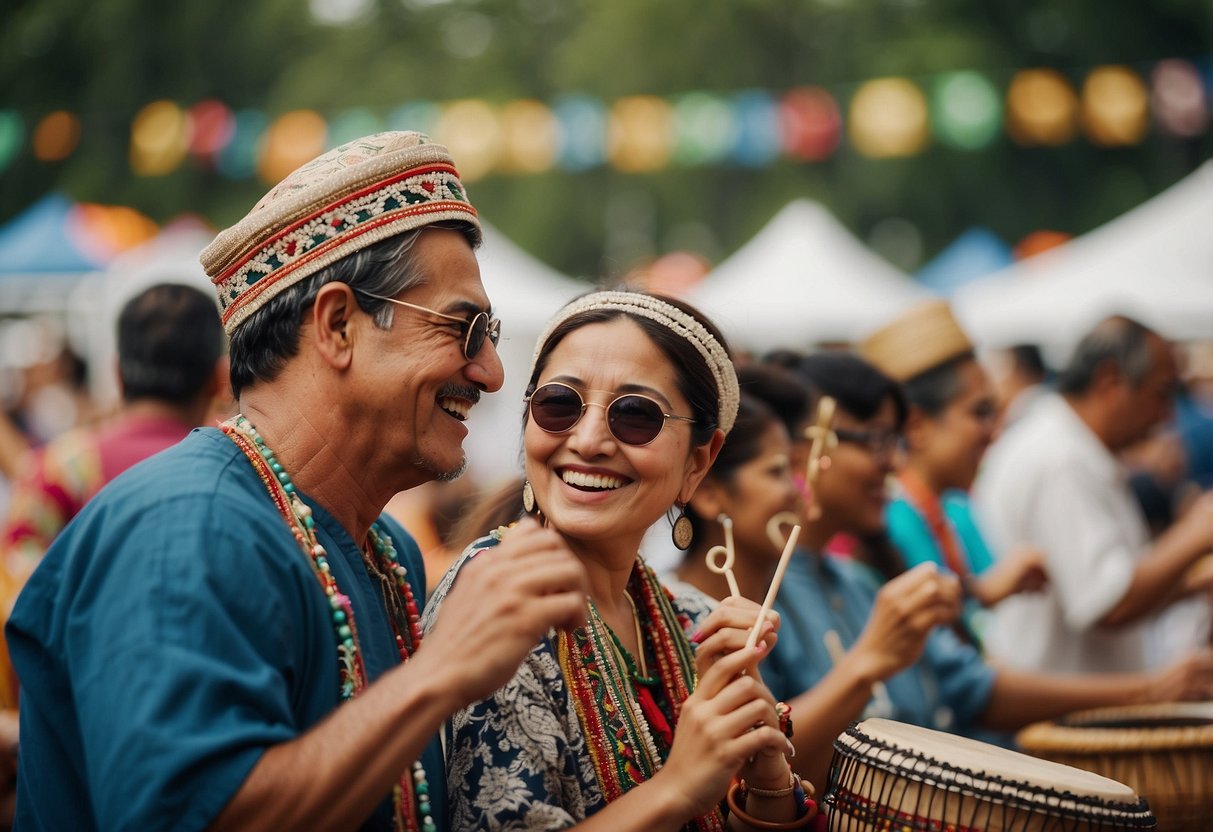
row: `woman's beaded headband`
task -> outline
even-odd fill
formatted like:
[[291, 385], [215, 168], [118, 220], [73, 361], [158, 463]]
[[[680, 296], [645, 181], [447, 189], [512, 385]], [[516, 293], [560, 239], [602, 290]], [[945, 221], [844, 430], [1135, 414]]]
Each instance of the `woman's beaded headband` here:
[[611, 290], [592, 293], [576, 299], [561, 309], [549, 323], [538, 340], [532, 363], [532, 375], [541, 352], [556, 328], [571, 318], [584, 312], [599, 310], [613, 310], [650, 319], [664, 326], [685, 339], [700, 353], [711, 372], [716, 383], [718, 394], [718, 420], [720, 429], [727, 435], [734, 425], [739, 406], [739, 387], [735, 367], [723, 346], [698, 320], [675, 306], [651, 295], [632, 291]]

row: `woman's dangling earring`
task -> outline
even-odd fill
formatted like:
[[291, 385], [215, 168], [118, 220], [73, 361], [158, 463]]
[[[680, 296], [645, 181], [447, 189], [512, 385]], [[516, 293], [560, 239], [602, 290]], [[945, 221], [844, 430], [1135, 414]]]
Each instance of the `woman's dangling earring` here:
[[[816, 498], [814, 487], [809, 487], [810, 502], [807, 515], [809, 520], [814, 522], [822, 518], [823, 512]], [[829, 456], [823, 455], [818, 462], [818, 477], [832, 466], [832, 461]]]
[[535, 497], [533, 488], [529, 480], [525, 480], [522, 489], [522, 500], [524, 511], [528, 514], [534, 514], [536, 507]]
[[674, 545], [681, 551], [685, 551], [690, 548], [693, 538], [693, 527], [690, 519], [686, 516], [685, 509], [685, 504], [679, 504], [679, 515], [675, 520], [672, 527], [672, 540]]

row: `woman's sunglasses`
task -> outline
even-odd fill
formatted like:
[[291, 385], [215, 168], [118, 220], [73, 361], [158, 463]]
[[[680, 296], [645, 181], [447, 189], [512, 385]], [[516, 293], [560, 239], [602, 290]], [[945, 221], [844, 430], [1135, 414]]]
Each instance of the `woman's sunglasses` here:
[[588, 406], [605, 407], [609, 432], [620, 442], [632, 446], [645, 446], [656, 439], [667, 420], [672, 419], [694, 423], [694, 418], [665, 413], [658, 402], [646, 396], [635, 394], [620, 395], [606, 405], [586, 402], [576, 389], [561, 383], [549, 383], [538, 388], [528, 396], [530, 417], [540, 429], [553, 434], [567, 433], [579, 422]]

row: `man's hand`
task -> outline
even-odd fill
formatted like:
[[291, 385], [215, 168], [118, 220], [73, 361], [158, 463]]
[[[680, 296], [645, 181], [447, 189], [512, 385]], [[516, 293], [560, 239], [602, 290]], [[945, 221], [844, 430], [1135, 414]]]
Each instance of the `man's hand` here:
[[434, 625], [416, 655], [427, 663], [438, 660], [437, 671], [451, 675], [452, 693], [462, 705], [483, 698], [502, 686], [511, 678], [526, 655], [551, 628], [568, 629], [584, 624], [589, 583], [584, 567], [555, 531], [542, 528], [533, 518], [525, 518], [507, 531], [498, 546], [483, 551], [462, 567], [455, 584], [443, 602]]

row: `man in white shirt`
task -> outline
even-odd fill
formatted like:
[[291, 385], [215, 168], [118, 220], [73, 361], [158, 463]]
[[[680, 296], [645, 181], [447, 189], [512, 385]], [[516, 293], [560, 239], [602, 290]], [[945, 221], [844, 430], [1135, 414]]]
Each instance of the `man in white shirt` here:
[[1169, 417], [1178, 374], [1170, 345], [1154, 332], [1125, 317], [1105, 319], [1083, 339], [1057, 383], [1058, 394], [1043, 398], [991, 448], [975, 489], [975, 504], [993, 551], [1009, 551], [1016, 546], [1034, 546], [1045, 552], [1050, 584], [1044, 593], [1013, 596], [998, 606], [987, 646], [991, 654], [1012, 667], [1060, 672], [1125, 672], [1141, 670], [1157, 664], [1148, 653], [1148, 628], [1155, 614], [1183, 595], [1185, 571], [1213, 545], [1213, 494], [1204, 494], [1190, 512], [1152, 543], [1116, 453], [1146, 436]]

